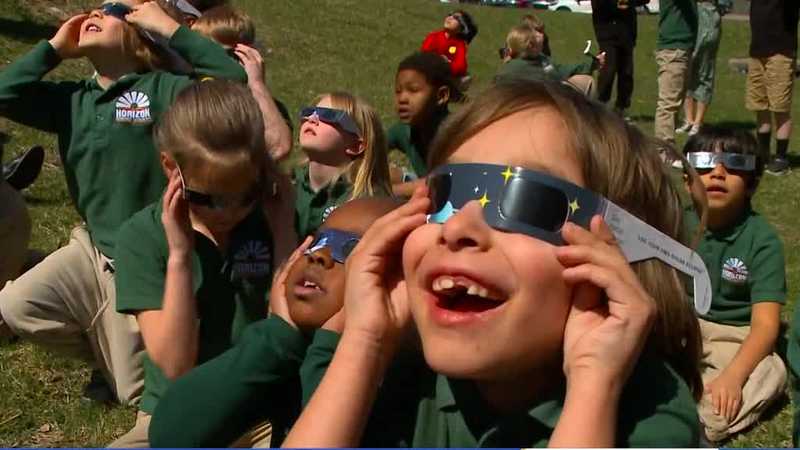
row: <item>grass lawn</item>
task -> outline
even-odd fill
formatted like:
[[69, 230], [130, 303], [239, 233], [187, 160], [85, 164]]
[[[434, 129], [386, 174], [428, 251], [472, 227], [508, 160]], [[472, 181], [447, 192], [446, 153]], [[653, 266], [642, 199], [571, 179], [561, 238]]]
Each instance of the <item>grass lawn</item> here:
[[[439, 26], [449, 7], [434, 0], [307, 0], [280, 1], [242, 0], [235, 2], [256, 18], [260, 39], [269, 50], [265, 60], [272, 91], [294, 112], [321, 92], [344, 89], [365, 97], [377, 107], [388, 126], [393, 120], [392, 98], [395, 69], [400, 59], [418, 47], [426, 33]], [[133, 409], [99, 406], [81, 401], [81, 391], [90, 373], [84, 364], [55, 357], [25, 343], [0, 344], [0, 446], [102, 446], [128, 430], [135, 418]], [[32, 246], [50, 252], [66, 242], [70, 230], [79, 220], [70, 202], [56, 152], [49, 152], [43, 174], [26, 194], [34, 222]], [[754, 203], [778, 229], [786, 246], [789, 298], [783, 316], [789, 321], [800, 282], [800, 230], [794, 225], [800, 209], [800, 169], [785, 177], [765, 177]], [[715, 96], [707, 121], [752, 129], [754, 117], [744, 109], [744, 77], [728, 70], [727, 59], [746, 56], [750, 30], [746, 22], [725, 21]], [[3, 0], [0, 4], [0, 67], [9, 64], [41, 38], [49, 38], [55, 30], [55, 21], [40, 12], [48, 4], [43, 0]], [[523, 11], [485, 7], [467, 7], [480, 26], [480, 32], [470, 49], [469, 59], [475, 93], [489, 82], [498, 66], [497, 49], [502, 45], [506, 31], [518, 21]], [[657, 24], [656, 17], [641, 17], [636, 58], [636, 89], [630, 113], [644, 130], [651, 133], [656, 96], [656, 68], [653, 54]], [[589, 15], [561, 13], [543, 13], [554, 53], [562, 63], [577, 60], [586, 40], [594, 37]], [[726, 446], [757, 447], [779, 447], [791, 445], [791, 415], [788, 399], [768, 414], [768, 419], [729, 442]], [[39, 142], [52, 150], [56, 144], [52, 136], [0, 119], [0, 130], [13, 138], [7, 146], [7, 159]], [[52, 79], [74, 79], [91, 75], [92, 68], [82, 61], [69, 61], [50, 74]], [[84, 0], [55, 0], [63, 8], [74, 12], [96, 2]], [[791, 147], [800, 155], [800, 141], [795, 137]], [[800, 117], [800, 102], [795, 102], [795, 117]], [[797, 155], [792, 159], [796, 166], [800, 160]]]

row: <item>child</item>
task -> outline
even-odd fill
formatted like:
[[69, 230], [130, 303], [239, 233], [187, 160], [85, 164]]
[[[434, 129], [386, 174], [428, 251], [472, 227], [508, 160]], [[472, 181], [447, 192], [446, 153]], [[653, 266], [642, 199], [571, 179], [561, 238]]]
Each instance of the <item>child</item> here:
[[[401, 150], [407, 157], [413, 171], [412, 179], [427, 175], [427, 163], [428, 148], [440, 125], [448, 114], [448, 103], [459, 96], [446, 63], [439, 57], [431, 53], [416, 53], [407, 57], [400, 62], [395, 80], [395, 109], [400, 121], [388, 129], [388, 148]], [[406, 180], [393, 180], [394, 195], [410, 197], [416, 184], [402, 182]]]
[[[364, 198], [345, 203], [330, 215], [313, 241], [307, 239], [277, 277], [270, 296], [271, 316], [249, 328], [242, 336], [238, 344], [218, 357], [194, 369], [170, 387], [156, 409], [150, 429], [151, 444], [155, 447], [225, 447], [244, 435], [249, 448], [264, 441], [254, 442], [252, 433], [246, 433], [252, 426], [266, 419], [271, 420], [272, 447], [277, 447], [299, 412], [300, 400], [299, 369], [312, 335], [315, 341], [338, 340], [335, 327], [330, 319], [342, 308], [344, 294], [344, 261], [360, 238], [373, 222], [398, 206], [398, 201], [388, 198]], [[316, 356], [308, 355], [311, 365]]]
[[144, 360], [145, 384], [136, 425], [129, 433], [115, 441], [112, 446], [146, 446], [149, 419], [169, 383], [195, 366], [220, 354], [236, 342], [244, 326], [266, 317], [266, 299], [271, 280], [277, 231], [269, 226], [260, 203], [264, 190], [275, 171], [264, 173], [263, 124], [256, 102], [244, 86], [227, 81], [210, 81], [188, 87], [182, 92], [157, 126], [154, 133], [164, 171], [169, 180], [163, 199], [145, 208], [130, 219], [119, 232], [116, 265], [117, 311], [134, 315], [141, 331], [146, 351]]
[[557, 64], [542, 52], [544, 35], [543, 33], [526, 25], [519, 25], [512, 28], [507, 36], [503, 63], [495, 78], [495, 83], [503, 83], [523, 81], [542, 81], [547, 80], [565, 82], [591, 98], [595, 96], [594, 80], [592, 74], [594, 70], [605, 65], [605, 54], [601, 53], [596, 59], [593, 58], [583, 63], [567, 65]]
[[345, 201], [365, 196], [390, 195], [391, 189], [387, 157], [386, 140], [380, 118], [373, 108], [360, 99], [347, 93], [335, 92], [318, 96], [315, 106], [302, 108], [299, 144], [309, 161], [294, 170], [294, 181], [296, 185], [296, 208], [295, 223], [297, 235], [301, 239], [314, 233], [333, 210]]
[[552, 54], [549, 42], [549, 37], [547, 36], [544, 22], [542, 21], [540, 17], [534, 14], [527, 14], [523, 16], [521, 25], [526, 25], [535, 30], [543, 35], [542, 54], [551, 58]]
[[[141, 394], [141, 339], [134, 320], [115, 312], [114, 269], [116, 235], [120, 225], [136, 212], [159, 198], [166, 185], [152, 141], [152, 128], [180, 90], [192, 84], [194, 79], [159, 71], [159, 51], [139, 33], [165, 39], [194, 69], [194, 75], [245, 80], [246, 74], [218, 45], [177, 24], [154, 3], [131, 0], [104, 4], [88, 13], [70, 18], [49, 42], [45, 41], [0, 72], [0, 114], [16, 122], [58, 134], [62, 161], [70, 194], [85, 224], [74, 229], [69, 243], [0, 291], [0, 314], [15, 334], [64, 354], [77, 355], [94, 362], [101, 369], [118, 401], [133, 404]], [[97, 72], [91, 79], [75, 82], [41, 81], [44, 76], [64, 59], [87, 57]]]
[[421, 47], [421, 52], [430, 52], [441, 56], [446, 59], [450, 66], [451, 74], [454, 79], [461, 79], [467, 75], [467, 48], [479, 31], [471, 16], [463, 10], [456, 10], [445, 17], [443, 29], [429, 33], [424, 40]]
[[[453, 115], [436, 137], [430, 162], [436, 167], [446, 161], [462, 163], [435, 169], [429, 177], [430, 199], [421, 187], [410, 202], [375, 222], [349, 258], [346, 277], [345, 327], [326, 375], [283, 444], [288, 447], [355, 446], [474, 447], [478, 446], [527, 447], [697, 446], [698, 422], [692, 391], [700, 394], [698, 326], [676, 272], [659, 261], [643, 261], [629, 266], [604, 220], [593, 216], [589, 230], [563, 221], [567, 215], [593, 213], [586, 201], [569, 200], [562, 191], [528, 180], [549, 174], [601, 194], [663, 232], [664, 243], [680, 235], [680, 198], [651, 143], [617, 116], [570, 89], [554, 83], [525, 83], [496, 86]], [[430, 370], [398, 385], [383, 374], [410, 319], [414, 322]], [[484, 182], [506, 192], [489, 199]], [[475, 200], [452, 205], [452, 191]], [[518, 220], [538, 224], [523, 232]], [[463, 170], [474, 170], [462, 182]], [[393, 269], [402, 262], [402, 276]]]
[[[763, 163], [757, 151], [757, 142], [748, 132], [712, 128], [703, 130], [687, 142], [684, 150], [689, 162], [701, 175], [708, 197], [708, 228], [698, 248], [711, 276], [714, 293], [710, 312], [699, 319], [703, 340], [703, 357], [701, 367], [705, 391], [699, 410], [707, 438], [713, 442], [722, 440], [756, 422], [763, 411], [783, 393], [787, 377], [785, 365], [773, 350], [780, 330], [780, 312], [786, 293], [783, 245], [776, 231], [763, 217], [752, 209], [751, 200], [756, 191], [763, 169]], [[688, 214], [687, 223], [696, 223], [696, 216]]]
[[193, 25], [192, 29], [222, 45], [230, 55], [244, 66], [248, 76], [248, 86], [258, 103], [265, 121], [265, 138], [270, 156], [275, 161], [280, 161], [288, 155], [292, 146], [292, 133], [286, 107], [273, 97], [265, 82], [262, 56], [255, 46], [255, 26], [250, 17], [228, 5], [221, 5], [207, 10]]
[[[0, 290], [7, 281], [15, 279], [21, 273], [28, 258], [28, 248], [31, 232], [31, 221], [27, 206], [19, 190], [14, 188], [4, 177], [0, 177], [0, 247], [4, 249], [0, 256]], [[10, 334], [0, 315], [0, 338]], [[3, 153], [6, 135], [0, 132], [0, 163], [3, 159]]]

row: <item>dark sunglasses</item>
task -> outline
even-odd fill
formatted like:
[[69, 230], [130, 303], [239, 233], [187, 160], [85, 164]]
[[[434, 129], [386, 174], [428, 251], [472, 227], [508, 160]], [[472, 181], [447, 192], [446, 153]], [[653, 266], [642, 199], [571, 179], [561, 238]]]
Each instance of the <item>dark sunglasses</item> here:
[[636, 217], [602, 196], [567, 181], [547, 174], [522, 168], [489, 164], [468, 163], [444, 165], [431, 172], [427, 180], [431, 205], [427, 223], [443, 224], [471, 201], [478, 201], [483, 211], [483, 218], [488, 225], [500, 231], [524, 234], [560, 246], [565, 244], [561, 235], [561, 229], [568, 221], [588, 229], [593, 216], [600, 215], [608, 225], [628, 262], [633, 262], [655, 258], [694, 278], [695, 308], [702, 313], [707, 312], [711, 301], [711, 283], [705, 264], [697, 253]]
[[318, 231], [311, 245], [305, 252], [306, 255], [310, 255], [324, 248], [328, 248], [334, 261], [338, 263], [343, 264], [360, 240], [359, 236], [353, 233], [333, 228], [328, 228]]
[[234, 208], [242, 208], [251, 206], [262, 196], [262, 183], [258, 183], [245, 194], [235, 195], [209, 194], [189, 189], [186, 185], [185, 180], [180, 167], [177, 168], [180, 176], [183, 194], [183, 198], [191, 204], [215, 210], [222, 210]]
[[100, 6], [99, 10], [104, 15], [112, 16], [121, 20], [125, 21], [128, 14], [132, 12], [132, 9], [126, 5], [122, 3], [114, 2], [104, 3]]
[[722, 164], [727, 170], [744, 171], [755, 171], [756, 159], [755, 155], [748, 154], [721, 152], [689, 152], [686, 157], [691, 166], [699, 172], [706, 172], [715, 168], [717, 164]]
[[358, 126], [350, 115], [345, 111], [338, 109], [315, 106], [313, 107], [305, 107], [301, 109], [300, 114], [301, 121], [308, 120], [313, 118], [326, 123], [339, 126], [343, 130], [357, 136], [361, 136], [361, 132]]

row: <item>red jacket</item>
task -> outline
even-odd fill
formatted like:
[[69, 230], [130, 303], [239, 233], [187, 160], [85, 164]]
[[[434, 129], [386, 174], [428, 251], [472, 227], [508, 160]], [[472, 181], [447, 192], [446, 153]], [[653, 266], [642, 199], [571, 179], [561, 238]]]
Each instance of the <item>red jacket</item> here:
[[449, 36], [445, 30], [440, 30], [429, 33], [422, 44], [421, 50], [424, 52], [430, 52], [445, 56], [450, 65], [452, 75], [457, 78], [462, 77], [467, 74], [467, 43], [461, 38]]

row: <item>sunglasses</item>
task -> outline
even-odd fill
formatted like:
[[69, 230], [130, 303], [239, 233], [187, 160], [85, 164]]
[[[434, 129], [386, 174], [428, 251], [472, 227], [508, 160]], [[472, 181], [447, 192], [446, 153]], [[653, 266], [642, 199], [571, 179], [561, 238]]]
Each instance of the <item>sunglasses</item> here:
[[547, 174], [518, 167], [471, 163], [444, 165], [432, 171], [428, 178], [429, 196], [432, 204], [427, 219], [428, 223], [443, 224], [469, 202], [478, 201], [483, 210], [483, 218], [488, 225], [500, 231], [523, 234], [559, 246], [565, 245], [560, 231], [567, 222], [572, 222], [588, 230], [592, 217], [599, 214], [610, 227], [629, 263], [655, 258], [694, 278], [695, 308], [702, 313], [708, 312], [711, 300], [711, 282], [705, 265], [698, 254], [601, 196], [562, 179]]
[[344, 264], [347, 258], [360, 240], [359, 236], [353, 233], [333, 228], [329, 228], [318, 231], [310, 247], [305, 251], [305, 255], [310, 255], [324, 248], [329, 248], [332, 258], [336, 263]]
[[704, 171], [714, 169], [718, 164], [722, 164], [726, 169], [742, 171], [755, 171], [756, 159], [755, 155], [748, 154], [721, 152], [689, 152], [686, 157], [691, 166], [697, 170]]
[[113, 2], [104, 3], [100, 6], [99, 10], [104, 15], [112, 16], [122, 21], [126, 21], [126, 16], [133, 11], [132, 9], [123, 3]]
[[301, 121], [313, 119], [334, 125], [338, 125], [341, 129], [357, 136], [361, 136], [361, 131], [351, 116], [345, 111], [338, 109], [316, 106], [312, 107], [305, 107], [301, 109], [300, 114]]
[[185, 179], [179, 166], [178, 171], [181, 182], [183, 197], [186, 201], [193, 205], [204, 207], [214, 210], [223, 210], [235, 208], [242, 208], [251, 206], [261, 197], [262, 193], [261, 183], [256, 183], [256, 185], [246, 193], [237, 195], [211, 194], [204, 193], [190, 189], [186, 186]]

